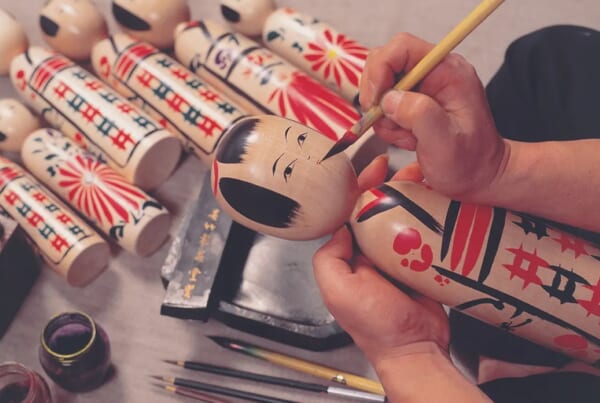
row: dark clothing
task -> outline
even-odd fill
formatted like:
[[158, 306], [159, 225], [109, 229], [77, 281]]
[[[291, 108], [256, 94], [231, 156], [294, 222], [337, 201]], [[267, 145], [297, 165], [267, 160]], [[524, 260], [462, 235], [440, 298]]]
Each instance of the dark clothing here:
[[[600, 52], [600, 32], [591, 29], [573, 26], [554, 26], [531, 33], [513, 42], [507, 50], [504, 63], [488, 84], [486, 90], [491, 109], [497, 126], [502, 136], [518, 141], [535, 142], [551, 140], [570, 140], [588, 138], [600, 138]], [[452, 310], [450, 314], [452, 346], [463, 354], [484, 355], [502, 360], [528, 364], [560, 366], [569, 361], [569, 358]], [[482, 385], [482, 389], [496, 402], [597, 402], [600, 398], [600, 378], [585, 374], [554, 373], [518, 379], [503, 379]], [[600, 245], [600, 235], [570, 228], [575, 233]]]

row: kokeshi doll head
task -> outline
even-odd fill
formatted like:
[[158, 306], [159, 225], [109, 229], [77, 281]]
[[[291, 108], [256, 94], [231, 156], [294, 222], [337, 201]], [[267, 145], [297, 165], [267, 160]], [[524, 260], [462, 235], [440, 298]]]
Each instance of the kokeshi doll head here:
[[90, 227], [40, 183], [17, 164], [0, 156], [0, 205], [14, 220], [18, 222], [31, 239], [48, 265], [55, 271], [65, 278], [71, 286], [85, 286], [106, 269], [110, 256], [109, 245]]
[[5, 75], [9, 72], [10, 64], [13, 58], [26, 50], [28, 46], [29, 42], [25, 32], [21, 24], [11, 15], [4, 10], [0, 8], [0, 75]]
[[[34, 46], [12, 60], [10, 77], [16, 91], [39, 113], [53, 126], [93, 153], [99, 156], [130, 182], [145, 190], [156, 188], [169, 177], [177, 165], [181, 154], [181, 143], [178, 138], [140, 108], [131, 103], [87, 70], [59, 54], [40, 47]], [[124, 65], [124, 69], [133, 69], [136, 64], [131, 63]]]
[[276, 8], [275, 4], [273, 0], [221, 0], [221, 12], [224, 19], [233, 29], [247, 36], [260, 36], [262, 32], [263, 26], [265, 21]]
[[115, 19], [122, 30], [140, 39], [148, 42], [161, 49], [167, 49], [173, 46], [174, 31], [177, 25], [190, 19], [190, 10], [186, 0], [112, 0], [112, 12]]
[[108, 36], [108, 27], [102, 14], [91, 0], [49, 0], [40, 11], [39, 22], [42, 36], [48, 45], [60, 53], [76, 61], [83, 61], [88, 59], [93, 45]]
[[21, 157], [26, 168], [46, 186], [92, 223], [107, 236], [129, 252], [142, 256], [147, 256], [154, 252], [167, 239], [170, 223], [170, 214], [161, 204], [137, 187], [129, 183], [111, 168], [96, 157], [84, 150], [57, 130], [46, 128], [35, 131], [26, 139], [21, 152]]
[[22, 103], [12, 98], [0, 99], [0, 151], [16, 152], [20, 151], [25, 138], [38, 128], [40, 125], [39, 119]]
[[211, 181], [216, 199], [227, 213], [237, 222], [258, 232], [290, 240], [304, 240], [315, 239], [333, 232], [347, 221], [359, 193], [356, 174], [348, 158], [342, 152], [323, 161], [322, 159], [334, 144], [332, 140], [313, 130], [296, 122], [272, 115], [261, 115], [240, 120], [228, 130], [218, 147], [211, 175]]

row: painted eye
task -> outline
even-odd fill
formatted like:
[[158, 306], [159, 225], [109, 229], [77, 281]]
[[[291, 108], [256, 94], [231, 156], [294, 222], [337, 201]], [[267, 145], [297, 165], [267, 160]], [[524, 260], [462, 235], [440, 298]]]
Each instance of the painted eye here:
[[298, 136], [297, 141], [300, 146], [302, 146], [304, 142], [307, 137], [307, 133], [303, 133]]
[[287, 182], [293, 171], [293, 169], [297, 160], [295, 160], [291, 162], [287, 165], [283, 172], [284, 180]]

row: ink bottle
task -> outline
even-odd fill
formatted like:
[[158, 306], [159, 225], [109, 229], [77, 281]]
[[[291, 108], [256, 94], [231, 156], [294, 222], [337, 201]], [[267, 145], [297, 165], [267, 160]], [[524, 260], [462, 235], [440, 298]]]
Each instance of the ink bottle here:
[[65, 389], [74, 392], [88, 391], [99, 386], [105, 381], [110, 365], [110, 345], [108, 336], [102, 327], [97, 324], [90, 316], [81, 312], [66, 312], [57, 315], [49, 320], [42, 332], [39, 353], [39, 360], [46, 373], [52, 380]]
[[0, 403], [52, 403], [51, 395], [46, 381], [36, 372], [16, 362], [5, 362], [0, 364]]

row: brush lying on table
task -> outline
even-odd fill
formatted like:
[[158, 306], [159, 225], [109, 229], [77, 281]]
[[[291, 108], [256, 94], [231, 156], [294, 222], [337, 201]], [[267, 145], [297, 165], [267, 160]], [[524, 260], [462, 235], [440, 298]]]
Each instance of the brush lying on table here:
[[339, 387], [335, 387], [314, 383], [305, 382], [279, 377], [272, 376], [251, 372], [243, 371], [235, 369], [203, 363], [190, 361], [181, 361], [165, 360], [165, 362], [179, 366], [187, 369], [205, 372], [254, 381], [287, 387], [318, 393], [323, 393], [368, 401], [385, 402], [386, 396]]
[[[413, 88], [482, 22], [505, 0], [484, 0], [449, 33], [410, 71], [394, 86], [394, 89], [407, 91]], [[334, 145], [323, 159], [326, 159], [343, 151], [355, 142], [363, 134], [384, 114], [379, 105], [375, 105], [368, 110]]]
[[200, 390], [227, 396], [245, 399], [249, 401], [261, 403], [297, 403], [293, 401], [250, 392], [206, 383], [188, 379], [176, 377], [158, 376], [150, 376], [153, 378], [167, 383], [167, 386], [176, 386], [186, 388], [184, 389]]
[[181, 396], [188, 397], [192, 399], [207, 403], [232, 403], [228, 400], [222, 399], [203, 393], [197, 391], [189, 388], [181, 387], [169, 384], [163, 385], [164, 384], [152, 383], [156, 386], [167, 391]]

